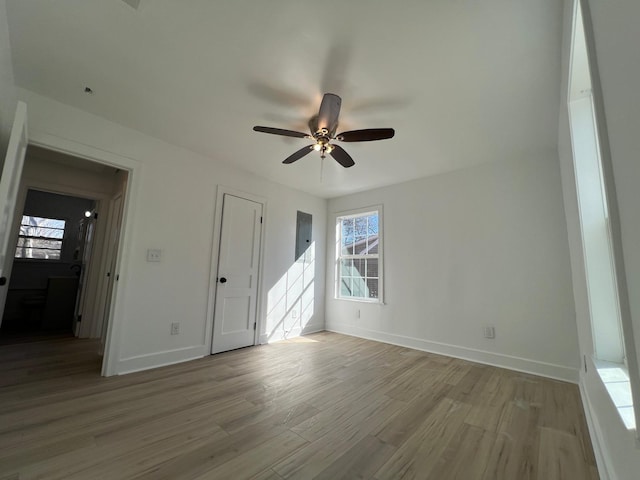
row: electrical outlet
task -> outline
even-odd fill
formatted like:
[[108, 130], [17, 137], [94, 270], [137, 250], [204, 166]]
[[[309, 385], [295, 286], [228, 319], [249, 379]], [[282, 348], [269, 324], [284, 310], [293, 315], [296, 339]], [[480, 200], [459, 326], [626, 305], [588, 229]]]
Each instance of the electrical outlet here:
[[147, 252], [147, 261], [150, 262], [160, 262], [161, 260], [161, 252], [163, 252], [159, 249], [148, 249]]
[[176, 322], [175, 322], [171, 324], [171, 335], [178, 335], [180, 332], [180, 323]]
[[495, 337], [495, 327], [491, 326], [484, 326], [483, 329], [484, 338], [490, 339], [494, 339]]

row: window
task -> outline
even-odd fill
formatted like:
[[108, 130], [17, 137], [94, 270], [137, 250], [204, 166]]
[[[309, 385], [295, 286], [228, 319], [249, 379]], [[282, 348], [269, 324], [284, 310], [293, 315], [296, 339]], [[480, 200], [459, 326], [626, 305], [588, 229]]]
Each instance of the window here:
[[337, 284], [336, 293], [338, 298], [368, 301], [382, 301], [382, 268], [381, 253], [382, 227], [379, 214], [380, 208], [361, 213], [339, 216], [337, 220]]
[[640, 405], [634, 403], [631, 387], [635, 380], [626, 358], [619, 289], [619, 275], [615, 267], [615, 258], [620, 252], [616, 251], [610, 215], [616, 207], [612, 178], [605, 175], [606, 170], [611, 171], [611, 160], [608, 151], [603, 149], [598, 135], [604, 132], [598, 128], [598, 122], [604, 117], [598, 116], [593, 91], [594, 82], [589, 67], [589, 53], [584, 29], [585, 25], [580, 2], [576, 0], [573, 31], [568, 108], [571, 136], [576, 192], [577, 196], [586, 284], [593, 343], [593, 362], [602, 381], [627, 428], [634, 429], [636, 425], [636, 418], [640, 418]]
[[65, 225], [65, 221], [63, 220], [23, 215], [21, 223], [15, 258], [50, 260], [60, 260], [61, 256]]

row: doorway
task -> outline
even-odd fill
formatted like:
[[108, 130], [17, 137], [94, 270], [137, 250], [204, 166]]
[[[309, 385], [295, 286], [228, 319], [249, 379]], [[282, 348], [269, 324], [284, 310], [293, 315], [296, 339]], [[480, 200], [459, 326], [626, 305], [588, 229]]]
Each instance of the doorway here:
[[30, 144], [27, 150], [15, 211], [13, 251], [15, 256], [9, 280], [6, 305], [0, 330], [0, 342], [6, 345], [14, 337], [16, 341], [42, 340], [53, 336], [86, 339], [95, 356], [94, 366], [102, 362], [100, 358], [104, 351], [110, 307], [113, 295], [115, 271], [129, 171]]
[[82, 303], [86, 298], [87, 270], [90, 264], [95, 220], [96, 200], [74, 196], [29, 189], [19, 221], [19, 231], [0, 333], [4, 341], [9, 337], [37, 336], [75, 334], [82, 317]]
[[215, 282], [215, 300], [213, 330], [212, 353], [217, 353], [256, 344], [258, 296], [259, 292], [260, 264], [262, 237], [262, 224], [264, 203], [247, 195], [220, 191], [218, 197], [218, 203], [221, 207], [219, 218], [221, 217], [218, 247], [218, 264]]

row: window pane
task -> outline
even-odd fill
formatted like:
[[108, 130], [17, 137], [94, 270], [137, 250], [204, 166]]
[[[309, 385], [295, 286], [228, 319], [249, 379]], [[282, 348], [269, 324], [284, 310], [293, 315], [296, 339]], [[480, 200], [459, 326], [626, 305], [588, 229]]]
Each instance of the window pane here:
[[374, 214], [367, 217], [367, 234], [370, 235], [378, 235], [378, 214]]
[[366, 292], [367, 291], [367, 287], [364, 279], [362, 278], [353, 278], [353, 297], [367, 298], [368, 296]]
[[44, 227], [48, 228], [65, 229], [65, 221], [63, 220], [32, 216], [23, 215], [21, 223], [23, 225], [27, 225]]
[[353, 262], [350, 258], [345, 260], [341, 260], [340, 269], [340, 276], [352, 276], [353, 268]]
[[367, 259], [367, 270], [366, 275], [369, 279], [370, 278], [374, 277], [375, 278], [379, 276], [378, 273], [378, 259], [376, 258], [369, 258], [371, 259]]
[[341, 255], [348, 255], [352, 254], [352, 250], [354, 235], [353, 219], [343, 219], [341, 222]]
[[355, 237], [354, 248], [354, 254], [360, 255], [362, 254], [366, 254], [367, 252], [367, 237], [363, 236], [357, 236]]
[[353, 261], [353, 269], [352, 276], [354, 277], [358, 277], [362, 278], [365, 277], [366, 273], [365, 268], [366, 270], [366, 261], [363, 259], [356, 259], [354, 260]]
[[43, 248], [47, 249], [60, 250], [62, 246], [62, 240], [54, 240], [35, 238], [29, 238], [19, 237], [17, 245], [20, 248]]
[[369, 237], [368, 250], [368, 254], [378, 254], [379, 252], [379, 242], [378, 235], [373, 236]]
[[366, 237], [367, 235], [367, 217], [356, 217], [353, 219], [354, 223], [354, 233], [356, 237]]
[[340, 296], [345, 297], [349, 297], [353, 294], [351, 294], [352, 290], [351, 285], [351, 278], [349, 277], [342, 277], [340, 281]]
[[367, 279], [368, 297], [369, 298], [378, 298], [378, 286], [379, 280], [377, 279]]
[[37, 226], [30, 226], [22, 225], [20, 228], [20, 235], [27, 236], [37, 237], [56, 238], [62, 239], [64, 234], [64, 230]]
[[56, 250], [33, 248], [17, 248], [15, 257], [18, 258], [47, 259], [45, 260], [60, 260], [60, 250]]

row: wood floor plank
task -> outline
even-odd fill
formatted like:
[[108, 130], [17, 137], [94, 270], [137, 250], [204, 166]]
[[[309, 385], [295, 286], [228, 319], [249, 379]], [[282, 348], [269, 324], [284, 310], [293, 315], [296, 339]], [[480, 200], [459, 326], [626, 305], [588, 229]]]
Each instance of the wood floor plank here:
[[59, 337], [11, 345], [0, 337], [0, 479], [19, 480], [187, 480], [217, 478], [268, 480], [296, 480], [354, 478], [396, 479], [401, 478], [483, 480], [596, 479], [597, 471], [577, 385], [400, 347], [322, 331], [302, 338], [233, 351], [171, 366], [110, 378], [101, 377], [96, 341]]
[[453, 437], [430, 473], [431, 477], [443, 480], [460, 480], [479, 479], [483, 475], [487, 465], [490, 452], [496, 440], [496, 433], [464, 423], [460, 429], [459, 433]]
[[399, 447], [394, 454], [380, 469], [375, 475], [377, 480], [394, 479], [420, 479], [427, 478], [451, 440], [459, 431], [471, 406], [444, 397], [422, 421], [419, 429]]
[[540, 437], [540, 451], [541, 453], [538, 464], [539, 478], [543, 478], [547, 480], [561, 480], [569, 478], [578, 478], [587, 480], [592, 479], [593, 470], [584, 461], [582, 448], [578, 439], [574, 436], [563, 431], [550, 428], [542, 427]]
[[208, 480], [218, 478], [230, 478], [239, 479], [250, 478], [257, 475], [274, 463], [279, 461], [286, 456], [308, 443], [303, 438], [288, 430], [270, 441], [262, 444], [255, 449], [238, 456], [212, 470], [208, 471], [197, 477], [193, 480]]
[[317, 475], [313, 477], [316, 480], [346, 480], [371, 478], [386, 461], [394, 454], [396, 449], [392, 446], [383, 442], [375, 436], [368, 435], [355, 444], [334, 462]]

